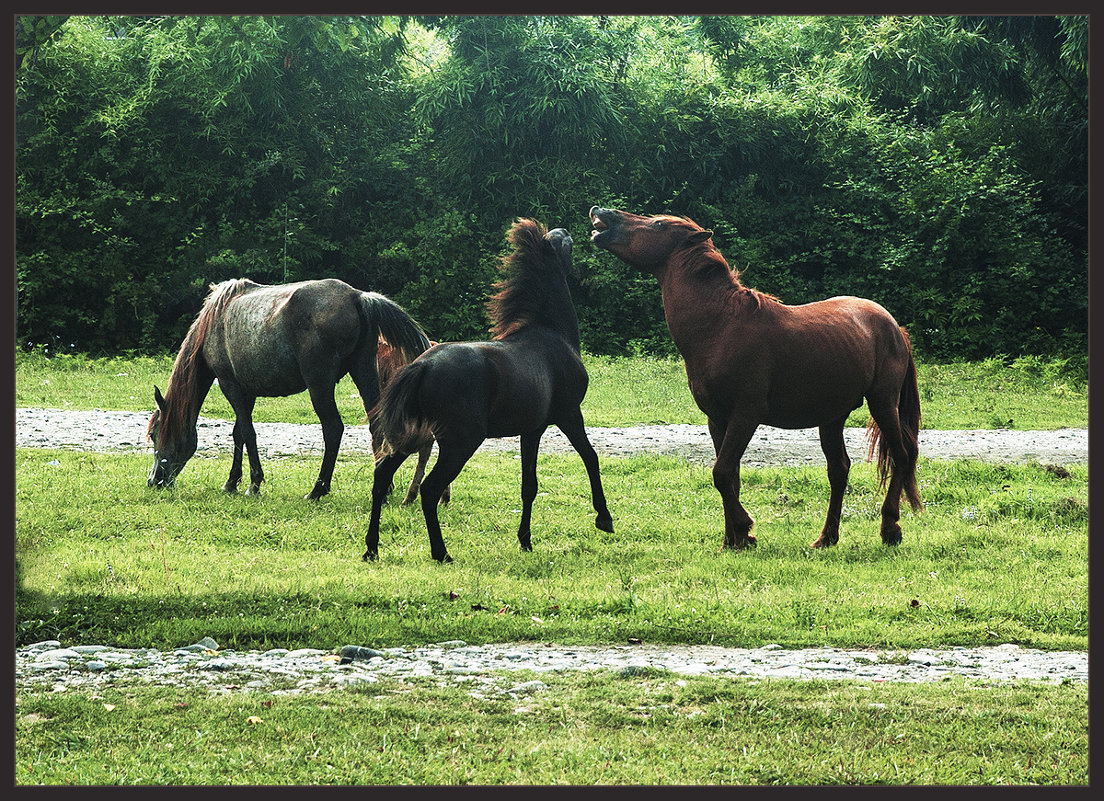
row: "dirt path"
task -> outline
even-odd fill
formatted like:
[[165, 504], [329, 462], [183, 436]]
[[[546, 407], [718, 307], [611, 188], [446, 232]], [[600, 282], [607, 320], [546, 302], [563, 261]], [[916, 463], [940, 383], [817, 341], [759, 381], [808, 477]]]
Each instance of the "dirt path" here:
[[[1036, 461], [1042, 464], [1071, 464], [1088, 462], [1088, 429], [1065, 429], [1050, 431], [984, 430], [940, 431], [922, 430], [919, 447], [923, 457], [944, 459], [969, 458], [999, 462]], [[100, 451], [151, 451], [145, 436], [148, 414], [122, 411], [79, 411], [33, 408], [16, 409], [16, 447], [53, 447]], [[588, 434], [599, 455], [619, 457], [643, 453], [664, 453], [711, 465], [715, 454], [705, 426], [685, 425], [652, 425], [623, 428], [588, 428]], [[761, 426], [750, 444], [742, 463], [753, 466], [786, 465], [823, 465], [823, 458], [815, 429], [787, 430]], [[255, 425], [263, 458], [307, 453], [322, 455], [322, 440], [320, 424], [259, 423]], [[232, 422], [201, 417], [198, 425], [199, 453], [229, 453], [232, 446]], [[367, 426], [347, 426], [341, 446], [342, 453], [370, 452], [370, 436]], [[542, 453], [570, 452], [570, 445], [558, 429], [551, 428], [541, 441]], [[845, 431], [848, 450], [855, 462], [865, 458], [864, 430], [856, 428]], [[485, 441], [482, 450], [518, 451], [518, 437]]]

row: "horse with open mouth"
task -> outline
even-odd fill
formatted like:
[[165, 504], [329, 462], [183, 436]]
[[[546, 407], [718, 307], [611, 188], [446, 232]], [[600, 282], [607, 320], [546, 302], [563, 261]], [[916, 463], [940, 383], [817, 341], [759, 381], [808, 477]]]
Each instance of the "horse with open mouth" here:
[[901, 542], [900, 501], [903, 492], [914, 509], [922, 508], [916, 478], [920, 408], [916, 370], [907, 333], [879, 303], [858, 297], [840, 297], [789, 307], [770, 295], [745, 287], [712, 243], [712, 233], [687, 218], [668, 215], [644, 216], [595, 206], [590, 209], [592, 243], [658, 279], [669, 332], [684, 359], [690, 391], [706, 417], [717, 456], [713, 472], [714, 485], [722, 497], [725, 520], [724, 547], [740, 549], [755, 544], [752, 519], [740, 502], [740, 459], [759, 424], [788, 429], [818, 427], [831, 487], [826, 521], [813, 547], [831, 546], [838, 541], [842, 501], [851, 465], [843, 435], [846, 418], [866, 400], [871, 416], [868, 426], [869, 459], [877, 448], [880, 483], [888, 486], [881, 512], [881, 539], [890, 546]]

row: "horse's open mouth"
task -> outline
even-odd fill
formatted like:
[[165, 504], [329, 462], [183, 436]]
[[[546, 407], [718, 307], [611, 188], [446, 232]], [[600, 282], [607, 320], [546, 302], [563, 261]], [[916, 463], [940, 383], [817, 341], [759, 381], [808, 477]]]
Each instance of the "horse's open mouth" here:
[[608, 225], [598, 216], [597, 209], [591, 209], [591, 224], [592, 222], [591, 239], [593, 240], [601, 233], [608, 230]]

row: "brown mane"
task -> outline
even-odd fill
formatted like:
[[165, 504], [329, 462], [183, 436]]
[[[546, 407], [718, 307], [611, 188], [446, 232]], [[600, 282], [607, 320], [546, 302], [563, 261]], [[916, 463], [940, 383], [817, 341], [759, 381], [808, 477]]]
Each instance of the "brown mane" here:
[[203, 362], [201, 354], [202, 346], [214, 320], [218, 318], [229, 301], [240, 294], [252, 281], [238, 278], [210, 285], [208, 295], [198, 315], [191, 325], [175, 360], [164, 395], [165, 413], [155, 407], [147, 429], [147, 437], [152, 437], [155, 428], [159, 442], [177, 442], [193, 426], [198, 415], [198, 394], [195, 389]]
[[[730, 281], [742, 295], [752, 300], [757, 308], [761, 308], [764, 301], [779, 303], [782, 302], [775, 296], [744, 285], [740, 281], [740, 271], [728, 263], [714, 245], [711, 238], [698, 246], [686, 251], [683, 255], [683, 260], [687, 267], [687, 273], [699, 277], [712, 277], [723, 282]], [[693, 221], [683, 217], [671, 218], [686, 222], [698, 228]]]
[[508, 234], [508, 240], [515, 250], [502, 259], [498, 269], [506, 276], [492, 286], [498, 292], [486, 302], [487, 312], [492, 324], [490, 329], [493, 339], [501, 339], [534, 322], [540, 321], [555, 326], [557, 321], [549, 317], [548, 310], [549, 304], [548, 277], [541, 268], [540, 252], [547, 229], [537, 221], [522, 218], [515, 221]]

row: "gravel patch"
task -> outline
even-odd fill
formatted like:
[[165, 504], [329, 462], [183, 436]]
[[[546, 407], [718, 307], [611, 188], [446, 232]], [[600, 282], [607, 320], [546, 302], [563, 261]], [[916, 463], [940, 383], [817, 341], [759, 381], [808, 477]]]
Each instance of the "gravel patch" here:
[[[975, 430], [946, 431], [922, 430], [920, 434], [920, 454], [926, 458], [947, 459], [967, 458], [999, 462], [1032, 462], [1061, 465], [1088, 462], [1088, 429], [1063, 429], [1053, 431]], [[23, 448], [66, 448], [96, 451], [153, 451], [145, 435], [149, 413], [122, 411], [75, 411], [58, 409], [20, 408], [16, 410], [16, 446]], [[715, 453], [705, 425], [678, 425], [650, 425], [625, 428], [587, 428], [588, 435], [599, 456], [622, 457], [655, 452], [680, 457], [699, 464], [713, 464]], [[741, 463], [751, 466], [822, 466], [824, 462], [816, 429], [786, 430], [761, 425], [752, 440]], [[263, 458], [307, 454], [321, 456], [323, 447], [321, 424], [256, 423], [258, 446]], [[199, 441], [197, 455], [220, 455], [232, 452], [232, 422], [201, 417], [197, 426]], [[346, 426], [341, 445], [342, 454], [371, 453], [370, 433], [366, 425]], [[571, 452], [571, 446], [559, 430], [552, 426], [541, 440], [542, 453]], [[845, 429], [845, 442], [854, 462], [865, 457], [864, 428]], [[519, 437], [486, 440], [480, 450], [520, 452]]]
[[678, 675], [721, 676], [750, 679], [849, 679], [864, 682], [930, 682], [962, 677], [971, 681], [990, 682], [1037, 681], [1051, 684], [1088, 681], [1088, 656], [1082, 652], [1049, 652], [1022, 648], [1014, 644], [891, 652], [873, 650], [829, 648], [786, 649], [776, 644], [747, 649], [706, 645], [665, 645], [567, 646], [550, 643], [512, 643], [475, 646], [458, 640], [416, 647], [374, 649], [352, 645], [333, 650], [276, 648], [264, 651], [223, 650], [209, 637], [198, 643], [164, 652], [153, 649], [122, 649], [99, 645], [67, 647], [53, 639], [16, 649], [16, 686], [28, 690], [54, 692], [77, 690], [96, 692], [106, 686], [132, 685], [201, 688], [213, 693], [250, 692], [291, 695], [370, 685], [387, 678], [398, 682], [427, 681], [442, 685], [465, 685], [473, 695], [523, 695], [547, 688], [538, 678], [525, 681], [510, 675], [522, 671], [546, 674], [581, 671], [609, 670], [622, 677], [647, 676], [667, 672]]

